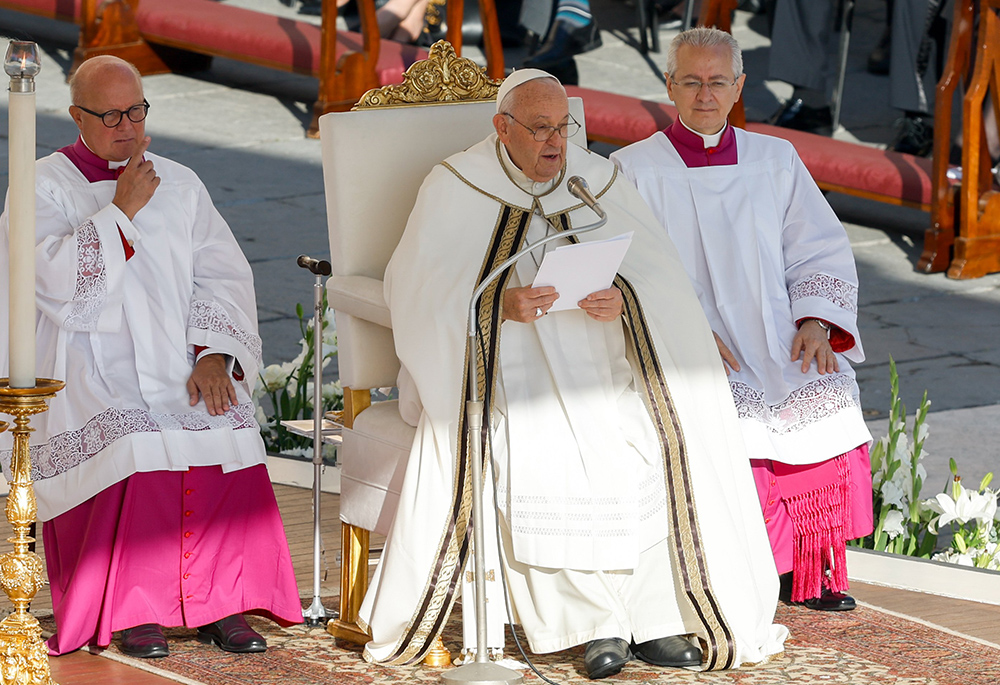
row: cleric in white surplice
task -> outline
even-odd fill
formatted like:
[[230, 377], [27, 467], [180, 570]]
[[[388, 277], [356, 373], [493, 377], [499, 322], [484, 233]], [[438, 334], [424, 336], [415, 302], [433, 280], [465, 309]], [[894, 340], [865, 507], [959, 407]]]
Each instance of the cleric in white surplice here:
[[[364, 652], [369, 661], [405, 665], [422, 657], [447, 621], [469, 556], [471, 492], [464, 410], [467, 353], [479, 355], [479, 389], [492, 413], [505, 567], [515, 613], [534, 652], [551, 652], [588, 642], [584, 666], [592, 679], [618, 673], [632, 654], [656, 664], [721, 669], [760, 662], [781, 651], [786, 629], [773, 623], [778, 584], [732, 402], [710, 330], [674, 248], [644, 203], [608, 160], [564, 141], [575, 129], [561, 84], [543, 71], [521, 69], [508, 78], [498, 96], [497, 133], [435, 167], [424, 181], [402, 238], [388, 266], [384, 280], [397, 352], [403, 368], [399, 382], [401, 413], [418, 428], [392, 530], [360, 615], [374, 637]], [[564, 181], [574, 175], [585, 177], [610, 218], [606, 227], [580, 236], [585, 241], [636, 232], [613, 288], [593, 294], [573, 310], [548, 312], [557, 295], [552, 288], [530, 289], [543, 250], [521, 260], [484, 294], [477, 308], [484, 339], [479, 349], [466, 350], [466, 324], [470, 295], [481, 278], [521, 246], [550, 232], [593, 222], [596, 215], [568, 192]], [[490, 624], [503, 619], [503, 598], [490, 602]], [[703, 654], [687, 636], [695, 633], [705, 649]]]
[[[70, 81], [71, 115], [81, 131], [75, 142], [36, 162], [36, 278], [38, 376], [66, 380], [66, 386], [32, 422], [32, 468], [57, 631], [47, 642], [52, 654], [64, 654], [86, 645], [109, 646], [113, 632], [121, 631], [121, 651], [136, 658], [163, 658], [170, 651], [160, 626], [198, 628], [197, 638], [236, 652], [263, 652], [267, 642], [247, 625], [242, 613], [257, 613], [287, 625], [301, 621], [301, 608], [285, 534], [265, 464], [266, 457], [249, 392], [262, 360], [252, 273], [238, 243], [194, 171], [150, 152], [145, 126], [148, 107], [138, 69], [115, 56], [103, 55], [86, 60]], [[7, 297], [0, 292], [0, 372], [7, 364]], [[7, 212], [0, 219], [0, 274], [7, 271]], [[0, 459], [8, 475], [11, 457], [10, 434], [0, 435]]]
[[726, 364], [783, 590], [782, 598], [819, 610], [851, 610], [856, 604], [844, 591], [848, 587], [845, 542], [872, 532], [872, 493], [868, 445], [872, 439], [862, 416], [858, 387], [850, 363], [865, 360], [857, 325], [858, 280], [852, 251], [845, 230], [788, 141], [739, 129], [726, 123], [728, 115], [739, 98], [745, 77], [739, 45], [728, 33], [700, 26], [675, 36], [667, 54], [668, 92], [680, 115], [667, 129], [612, 154], [612, 159], [643, 196], [677, 248], [696, 289]]

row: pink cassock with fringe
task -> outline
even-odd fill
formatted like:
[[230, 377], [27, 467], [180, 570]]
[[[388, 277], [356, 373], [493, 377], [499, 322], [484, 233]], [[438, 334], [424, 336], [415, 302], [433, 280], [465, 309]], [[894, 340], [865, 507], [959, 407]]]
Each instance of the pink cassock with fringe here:
[[[869, 447], [865, 444], [835, 458], [814, 464], [791, 465], [769, 460], [750, 460], [778, 573], [793, 572], [792, 602], [820, 596], [824, 584], [836, 593], [849, 587], [846, 565], [846, 541], [866, 536], [873, 531], [873, 509]], [[829, 567], [831, 574], [824, 574]]]
[[166, 627], [197, 627], [240, 612], [264, 616], [284, 626], [302, 622], [302, 609], [284, 530], [265, 465], [260, 465], [224, 474], [220, 466], [196, 467], [187, 470], [136, 473], [43, 525], [43, 535], [57, 631], [47, 642], [51, 655], [65, 654], [88, 644], [107, 647], [114, 632], [145, 623], [157, 623]]

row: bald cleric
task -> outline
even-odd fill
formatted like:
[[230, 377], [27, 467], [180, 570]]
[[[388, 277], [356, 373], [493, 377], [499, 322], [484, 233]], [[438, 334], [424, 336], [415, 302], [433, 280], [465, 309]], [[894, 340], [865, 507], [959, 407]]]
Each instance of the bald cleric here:
[[[633, 656], [660, 666], [720, 669], [761, 661], [781, 650], [786, 629], [773, 624], [777, 581], [725, 377], [718, 365], [712, 334], [671, 243], [632, 186], [620, 179], [610, 161], [566, 142], [577, 129], [562, 84], [545, 72], [525, 69], [510, 76], [499, 93], [494, 135], [437, 165], [425, 179], [400, 242], [385, 272], [385, 288], [401, 370], [398, 382], [402, 415], [417, 428], [391, 533], [360, 615], [373, 635], [364, 657], [379, 664], [407, 664], [421, 658], [444, 626], [467, 570], [471, 490], [463, 399], [467, 396], [466, 354], [478, 356], [480, 393], [492, 415], [492, 441], [484, 439], [483, 455], [492, 454], [499, 506], [487, 505], [486, 524], [499, 518], [501, 546], [487, 533], [487, 579], [489, 648], [501, 647], [504, 609], [500, 570], [504, 571], [515, 617], [534, 652], [545, 653], [585, 644], [584, 669], [593, 680], [618, 673]], [[469, 298], [481, 278], [526, 243], [595, 220], [594, 214], [567, 190], [565, 180], [576, 174], [586, 178], [609, 217], [607, 225], [580, 238], [599, 241], [634, 230], [632, 245], [613, 284], [560, 311], [550, 311], [560, 294], [552, 287], [531, 287], [545, 249], [541, 248], [508, 269], [476, 305], [484, 339], [480, 348], [468, 351], [465, 333]], [[493, 479], [487, 478], [485, 502], [492, 503]]]
[[[137, 69], [116, 57], [98, 56], [83, 63], [71, 80], [71, 115], [81, 134], [75, 143], [37, 161], [37, 320], [38, 376], [65, 379], [66, 387], [33, 422], [32, 463], [57, 630], [47, 643], [52, 654], [64, 654], [85, 645], [109, 646], [113, 631], [122, 631], [122, 651], [140, 658], [168, 656], [168, 647], [160, 626], [196, 626], [198, 639], [238, 653], [264, 651], [266, 641], [246, 624], [243, 612], [265, 615], [285, 625], [301, 621], [301, 606], [282, 524], [264, 462], [265, 454], [249, 393], [261, 360], [252, 272], [235, 239], [194, 171], [146, 151], [151, 142], [144, 129], [148, 105]], [[6, 211], [0, 221], [0, 271], [6, 269], [8, 228]], [[11, 440], [0, 434], [0, 456], [9, 479]], [[7, 332], [0, 329], [0, 359], [7, 364]], [[0, 310], [0, 328], [7, 326], [7, 313]]]

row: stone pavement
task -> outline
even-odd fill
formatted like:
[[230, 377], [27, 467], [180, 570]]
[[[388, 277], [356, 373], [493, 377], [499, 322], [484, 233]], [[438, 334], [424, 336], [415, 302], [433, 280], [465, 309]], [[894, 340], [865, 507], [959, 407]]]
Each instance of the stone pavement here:
[[[184, 76], [162, 75], [145, 78], [145, 90], [151, 105], [147, 128], [154, 152], [174, 158], [198, 171], [248, 256], [255, 272], [261, 328], [267, 363], [285, 361], [297, 355], [299, 331], [293, 308], [298, 301], [310, 309], [312, 276], [294, 264], [296, 255], [329, 256], [319, 142], [304, 138], [317, 88], [315, 80], [217, 58], [209, 71]], [[832, 194], [829, 199], [845, 225], [855, 250], [861, 282], [861, 330], [868, 361], [857, 369], [863, 400], [874, 436], [884, 435], [888, 407], [889, 355], [898, 362], [904, 401], [912, 414], [926, 389], [931, 401], [927, 495], [945, 485], [948, 457], [956, 458], [968, 482], [977, 481], [988, 470], [1000, 471], [1000, 444], [996, 429], [1000, 415], [1000, 275], [972, 281], [952, 281], [940, 274], [928, 276], [914, 272], [928, 218], [927, 213]], [[583, 86], [665, 101], [662, 54], [639, 54], [635, 7], [620, 0], [591, 1], [602, 31], [603, 47], [577, 58]], [[0, 35], [35, 39], [42, 49], [43, 69], [38, 81], [38, 153], [40, 157], [72, 141], [76, 132], [66, 110], [70, 100], [65, 80], [77, 34], [76, 27], [0, 10]], [[896, 113], [888, 107], [888, 79], [865, 73], [865, 58], [878, 39], [884, 10], [880, 0], [860, 0], [855, 16], [841, 129], [835, 137], [870, 145], [886, 144]], [[751, 120], [765, 119], [791, 92], [790, 86], [765, 80], [769, 48], [765, 18], [738, 11], [733, 31], [745, 49], [747, 114]], [[292, 16], [299, 16], [278, 0], [221, 0], [236, 5]], [[6, 191], [6, 145], [0, 147], [0, 190]], [[517, 66], [524, 52], [516, 47], [507, 51], [507, 66]], [[0, 102], [0, 136], [6, 136], [6, 98]], [[664, 48], [676, 30], [663, 27], [660, 34]]]

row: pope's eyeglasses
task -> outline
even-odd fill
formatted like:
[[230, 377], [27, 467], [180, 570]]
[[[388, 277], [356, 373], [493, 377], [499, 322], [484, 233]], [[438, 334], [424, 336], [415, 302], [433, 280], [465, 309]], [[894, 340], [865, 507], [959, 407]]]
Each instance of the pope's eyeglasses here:
[[511, 113], [505, 112], [503, 114], [529, 131], [536, 142], [545, 142], [549, 140], [557, 133], [560, 137], [565, 139], [570, 137], [576, 133], [580, 128], [580, 124], [570, 116], [568, 122], [557, 126], [541, 126], [533, 129], [519, 121]]
[[703, 82], [695, 80], [676, 81], [671, 77], [674, 84], [689, 94], [694, 95], [700, 93], [703, 87], [707, 87], [714, 96], [725, 92], [734, 85], [738, 79], [734, 79], [733, 81], [729, 81], [718, 79], [707, 82]]
[[113, 128], [117, 127], [125, 115], [132, 123], [140, 123], [146, 118], [150, 104], [144, 99], [142, 104], [135, 105], [126, 110], [122, 110], [112, 109], [102, 113], [96, 112], [78, 105], [75, 106], [85, 112], [101, 119], [104, 125], [108, 128]]

